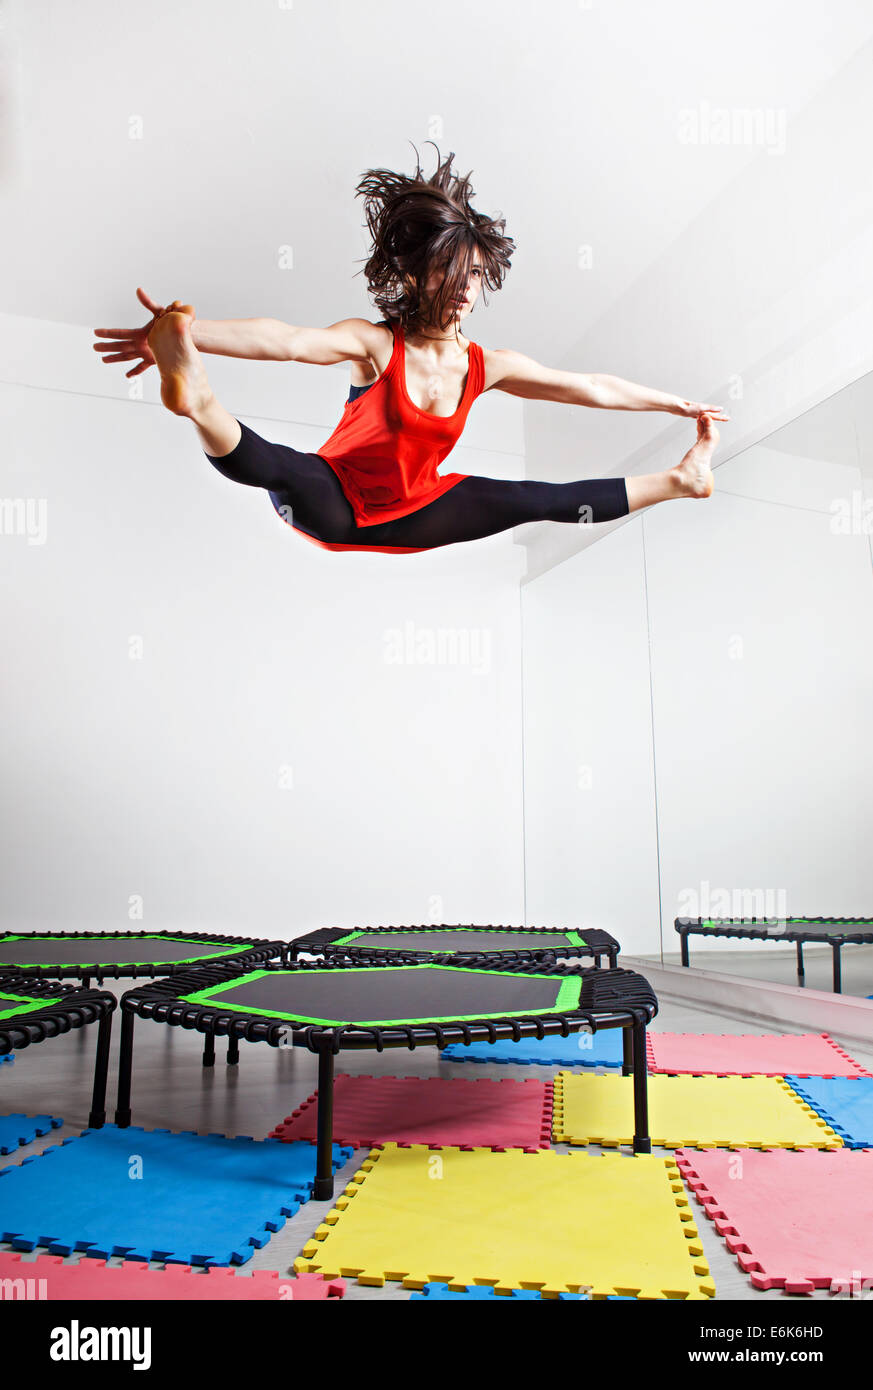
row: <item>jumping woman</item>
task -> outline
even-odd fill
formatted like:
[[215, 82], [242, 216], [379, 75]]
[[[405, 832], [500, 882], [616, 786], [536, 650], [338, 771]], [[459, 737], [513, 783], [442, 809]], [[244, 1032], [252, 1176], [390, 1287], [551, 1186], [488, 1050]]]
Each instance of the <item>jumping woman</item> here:
[[[133, 378], [155, 363], [161, 376], [161, 401], [173, 413], [191, 419], [209, 461], [229, 480], [265, 489], [280, 517], [306, 538], [325, 549], [410, 553], [482, 538], [525, 523], [545, 520], [582, 525], [602, 523], [669, 499], [709, 497], [714, 487], [710, 461], [719, 436], [713, 421], [727, 419], [719, 406], [699, 404], [614, 377], [551, 369], [511, 349], [488, 349], [466, 338], [461, 330], [483, 289], [500, 289], [516, 243], [504, 234], [505, 219], [487, 217], [471, 207], [471, 181], [452, 172], [453, 152], [443, 162], [437, 148], [437, 170], [426, 180], [417, 157], [414, 176], [370, 169], [358, 185], [373, 245], [364, 269], [370, 296], [384, 319], [348, 318], [325, 328], [301, 327], [266, 318], [220, 321], [198, 320], [191, 305], [159, 306], [140, 288], [136, 295], [153, 317], [142, 329], [95, 329], [105, 362], [138, 362], [126, 375]], [[459, 439], [474, 399], [490, 389], [525, 398], [612, 409], [660, 411], [697, 419], [697, 440], [675, 468], [651, 475], [555, 482], [500, 479], [436, 471]], [[353, 381], [339, 424], [318, 452], [306, 452], [266, 440], [227, 411], [212, 393], [200, 353], [327, 365], [350, 361]]]

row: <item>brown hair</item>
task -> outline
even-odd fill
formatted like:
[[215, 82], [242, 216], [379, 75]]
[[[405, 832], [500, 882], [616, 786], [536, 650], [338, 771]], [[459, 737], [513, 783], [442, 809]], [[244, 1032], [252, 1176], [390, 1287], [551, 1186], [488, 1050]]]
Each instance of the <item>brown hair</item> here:
[[[469, 201], [476, 194], [470, 184], [470, 174], [463, 178], [452, 171], [453, 151], [443, 161], [437, 146], [437, 169], [429, 179], [424, 178], [416, 149], [416, 172], [411, 177], [385, 169], [369, 169], [356, 188], [356, 196], [364, 196], [366, 221], [374, 244], [363, 270], [372, 300], [387, 320], [399, 322], [405, 332], [427, 325], [444, 329], [452, 320], [454, 300], [465, 294], [473, 256], [477, 251], [481, 259], [484, 285], [493, 290], [501, 288], [516, 242], [504, 235], [505, 218], [491, 218], [474, 210]], [[447, 272], [429, 306], [422, 303], [422, 291], [431, 269], [445, 265]]]

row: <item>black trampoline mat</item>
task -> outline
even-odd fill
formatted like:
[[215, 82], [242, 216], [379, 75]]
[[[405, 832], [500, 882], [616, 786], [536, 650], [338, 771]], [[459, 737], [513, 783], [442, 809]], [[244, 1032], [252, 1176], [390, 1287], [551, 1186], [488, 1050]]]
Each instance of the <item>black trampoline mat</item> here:
[[378, 932], [358, 931], [350, 933], [330, 945], [390, 951], [412, 950], [438, 952], [460, 952], [555, 949], [575, 947], [585, 944], [583, 935], [575, 932], [526, 932], [522, 930], [496, 930], [448, 929], [434, 930], [422, 929], [407, 931]]
[[128, 937], [83, 937], [77, 939], [30, 934], [21, 936], [6, 935], [0, 938], [0, 965], [35, 966], [86, 966], [93, 969], [99, 966], [176, 964], [218, 958], [245, 951], [245, 945], [222, 946], [192, 938], [167, 939], [155, 936], [133, 934]]
[[840, 936], [850, 939], [854, 935], [862, 936], [873, 934], [873, 919], [856, 919], [845, 922], [781, 919], [769, 923], [760, 918], [757, 922], [720, 924], [717, 920], [706, 920], [693, 929], [701, 935], [710, 930], [737, 936], [746, 936], [750, 931], [762, 932], [776, 940], [788, 933], [798, 936], [821, 937]]
[[185, 1001], [202, 1005], [215, 1005], [302, 1023], [387, 1025], [393, 1023], [423, 1023], [568, 1012], [577, 1006], [581, 989], [580, 977], [553, 977], [470, 970], [426, 965], [362, 969], [258, 972], [184, 996]]

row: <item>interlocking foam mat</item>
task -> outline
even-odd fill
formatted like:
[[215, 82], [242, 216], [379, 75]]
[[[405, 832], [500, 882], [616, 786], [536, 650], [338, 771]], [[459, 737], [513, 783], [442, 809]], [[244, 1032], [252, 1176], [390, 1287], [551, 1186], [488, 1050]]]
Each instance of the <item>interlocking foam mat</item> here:
[[804, 1076], [866, 1076], [870, 1074], [826, 1034], [780, 1035], [743, 1035], [648, 1033], [647, 1038], [649, 1072], [699, 1075], [750, 1076], [754, 1075], [783, 1076], [787, 1073]]
[[[410, 1296], [410, 1301], [425, 1299], [432, 1301], [478, 1301], [498, 1299], [502, 1301], [520, 1300], [527, 1301], [542, 1301], [542, 1296], [538, 1290], [513, 1290], [503, 1295], [498, 1295], [493, 1287], [472, 1286], [464, 1290], [453, 1291], [444, 1283], [427, 1283], [420, 1292], [413, 1292]], [[561, 1300], [576, 1301], [585, 1300], [588, 1295], [576, 1293], [562, 1293], [557, 1296]]]
[[[0, 1168], [0, 1239], [23, 1251], [42, 1245], [61, 1256], [79, 1250], [100, 1258], [119, 1254], [130, 1259], [200, 1265], [242, 1264], [310, 1197], [315, 1169], [315, 1148], [311, 1145], [154, 1130], [108, 1125], [64, 1141], [18, 1164]], [[352, 1151], [333, 1146], [334, 1170], [348, 1160]]]
[[37, 1137], [41, 1137], [63, 1124], [63, 1119], [44, 1115], [30, 1116], [15, 1113], [7, 1115], [0, 1115], [0, 1155], [8, 1155]]
[[0, 1251], [0, 1280], [4, 1281], [5, 1297], [77, 1302], [90, 1300], [111, 1301], [318, 1301], [343, 1297], [346, 1286], [343, 1280], [326, 1280], [314, 1274], [282, 1275], [275, 1271], [256, 1271], [249, 1275], [238, 1274], [231, 1268], [214, 1266], [198, 1271], [187, 1265], [173, 1265], [159, 1271], [132, 1261], [112, 1267], [103, 1260], [84, 1258], [77, 1263], [66, 1263], [61, 1256], [42, 1256], [26, 1261], [19, 1255]]
[[0, 1065], [14, 1062], [14, 1053], [7, 1053], [0, 1056]]
[[790, 1294], [810, 1293], [815, 1288], [827, 1288], [848, 1298], [873, 1289], [873, 1152], [842, 1149], [832, 1152], [748, 1152], [728, 1154], [717, 1150], [676, 1154], [676, 1161], [685, 1179], [756, 1289], [782, 1288]]
[[[464, 1290], [452, 1290], [444, 1283], [428, 1283], [420, 1292], [413, 1292], [410, 1296], [410, 1301], [427, 1298], [431, 1301], [478, 1301], [499, 1299], [501, 1301], [520, 1300], [527, 1301], [542, 1301], [543, 1297], [538, 1290], [513, 1290], [505, 1294], [498, 1294], [493, 1287], [472, 1286]], [[584, 1293], [559, 1293], [557, 1299], [567, 1301], [588, 1301], [588, 1295]], [[606, 1301], [637, 1301], [629, 1296], [608, 1295]]]
[[785, 1080], [839, 1136], [845, 1146], [852, 1148], [873, 1148], [873, 1078], [844, 1078], [800, 1077], [788, 1075]]
[[[665, 1147], [841, 1147], [839, 1136], [778, 1077], [652, 1076], [648, 1077], [649, 1131], [653, 1144]], [[559, 1143], [617, 1145], [633, 1143], [633, 1077], [576, 1075], [562, 1071], [554, 1080], [554, 1140]]]
[[553, 1150], [532, 1152], [446, 1149], [436, 1152], [422, 1146], [400, 1147], [390, 1144], [371, 1153], [295, 1263], [295, 1269], [356, 1277], [360, 1284], [382, 1286], [386, 1280], [399, 1280], [410, 1289], [437, 1282], [459, 1290], [482, 1284], [493, 1286], [499, 1294], [533, 1288], [549, 1298], [590, 1289], [592, 1298], [604, 1299], [613, 1293], [647, 1299], [713, 1297], [715, 1290], [677, 1169], [669, 1157], [561, 1154]]
[[500, 1041], [496, 1043], [450, 1044], [440, 1052], [440, 1058], [449, 1061], [527, 1065], [599, 1067], [621, 1067], [623, 1057], [622, 1030], [617, 1028], [598, 1031], [594, 1033], [576, 1032], [564, 1038], [559, 1035], [536, 1039], [524, 1039], [518, 1042]]
[[[550, 1147], [552, 1116], [552, 1085], [538, 1080], [466, 1080], [438, 1078], [350, 1076], [345, 1074], [335, 1077], [333, 1133], [337, 1142], [359, 1147], [389, 1143], [443, 1146], [537, 1149]], [[317, 1091], [270, 1135], [283, 1140], [316, 1140]]]

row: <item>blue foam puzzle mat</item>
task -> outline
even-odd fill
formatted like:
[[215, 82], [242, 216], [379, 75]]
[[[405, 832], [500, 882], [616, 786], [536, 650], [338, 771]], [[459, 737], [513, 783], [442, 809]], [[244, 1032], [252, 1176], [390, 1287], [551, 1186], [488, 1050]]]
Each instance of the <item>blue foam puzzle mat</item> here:
[[801, 1077], [786, 1075], [785, 1082], [834, 1129], [848, 1148], [873, 1148], [873, 1078], [863, 1077]]
[[62, 1119], [45, 1115], [29, 1116], [13, 1113], [8, 1115], [0, 1115], [0, 1155], [8, 1155], [37, 1137], [41, 1137], [64, 1124]]
[[[288, 1144], [279, 1141], [107, 1126], [97, 1130], [87, 1130], [17, 1164], [0, 1169], [0, 1239], [23, 1251], [44, 1245], [53, 1254], [66, 1256], [77, 1250], [102, 1259], [116, 1254], [133, 1260], [204, 1265], [243, 1264], [307, 1201], [312, 1191], [316, 1156], [315, 1146], [304, 1141]], [[333, 1146], [333, 1171], [350, 1159], [353, 1149]]]
[[499, 1041], [495, 1043], [450, 1044], [441, 1051], [440, 1058], [455, 1062], [466, 1061], [486, 1063], [553, 1066], [558, 1067], [621, 1067], [623, 1056], [622, 1029], [614, 1028], [593, 1033], [573, 1033], [564, 1038], [559, 1035], [538, 1039], [523, 1039], [517, 1043], [510, 1041]]
[[[497, 1295], [491, 1286], [468, 1286], [465, 1290], [451, 1291], [446, 1283], [431, 1282], [423, 1286], [422, 1291], [411, 1294], [411, 1300], [425, 1298], [435, 1301], [479, 1301], [483, 1300], [508, 1301], [512, 1299], [530, 1301], [543, 1301], [538, 1290], [514, 1290], [508, 1295]], [[565, 1292], [558, 1295], [558, 1300], [569, 1301], [589, 1301], [584, 1294]], [[606, 1301], [637, 1301], [630, 1297], [609, 1295]]]
[[[542, 1301], [538, 1290], [514, 1290], [508, 1295], [497, 1295], [491, 1286], [469, 1286], [464, 1290], [451, 1291], [445, 1283], [431, 1282], [423, 1286], [422, 1291], [411, 1294], [411, 1299], [428, 1299], [432, 1301], [474, 1301], [489, 1300], [499, 1302], [515, 1300]], [[560, 1294], [561, 1298], [580, 1300], [582, 1295], [574, 1294]]]
[[8, 1063], [10, 1064], [14, 1062], [14, 1053], [9, 1052], [0, 1056], [0, 1065]]

